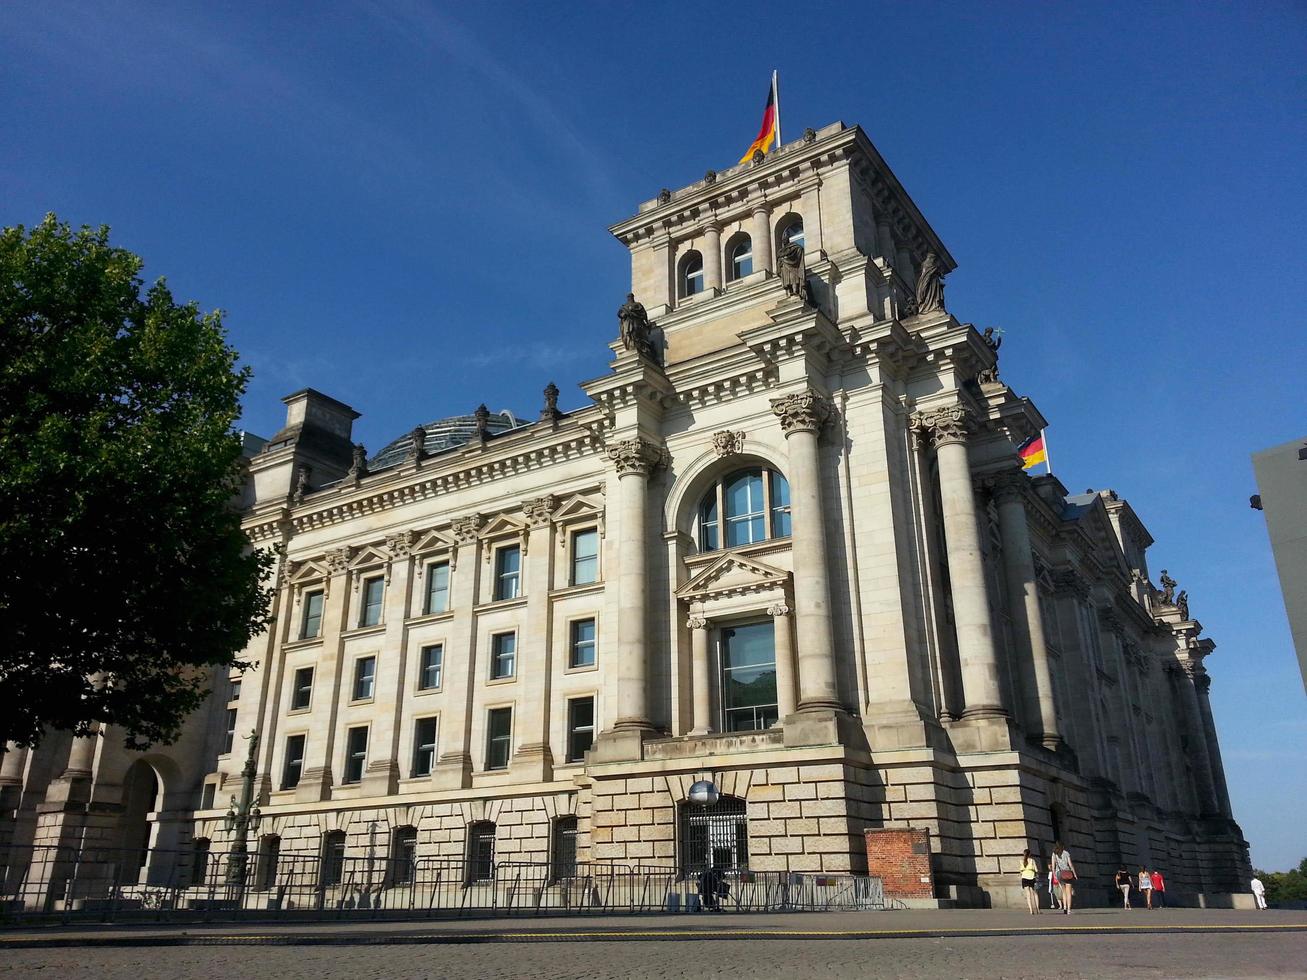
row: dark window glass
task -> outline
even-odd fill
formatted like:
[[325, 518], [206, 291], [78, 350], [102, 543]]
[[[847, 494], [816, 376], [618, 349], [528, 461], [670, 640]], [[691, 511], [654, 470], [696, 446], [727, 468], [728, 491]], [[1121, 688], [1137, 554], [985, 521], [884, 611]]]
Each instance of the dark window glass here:
[[574, 877], [576, 873], [578, 822], [576, 816], [559, 817], [554, 824], [554, 836], [552, 852], [552, 876], [555, 880]]
[[322, 879], [323, 885], [329, 887], [338, 885], [343, 881], [345, 857], [346, 837], [344, 831], [330, 831], [324, 837], [322, 860]]
[[427, 690], [440, 688], [442, 680], [443, 656], [443, 644], [422, 647], [420, 663], [419, 690]]
[[376, 657], [365, 657], [357, 660], [353, 688], [353, 700], [364, 700], [373, 697], [375, 684]]
[[429, 614], [447, 611], [449, 607], [450, 567], [448, 562], [440, 562], [429, 566], [427, 572], [427, 591], [425, 612]]
[[765, 729], [775, 722], [778, 716], [773, 621], [721, 630], [722, 644], [722, 693], [725, 731], [748, 731]]
[[234, 679], [230, 681], [230, 688], [229, 701], [238, 701], [240, 698], [242, 683], [240, 679]]
[[771, 537], [783, 537], [791, 535], [790, 489], [786, 478], [773, 470], [770, 474], [770, 500], [772, 524]]
[[417, 853], [417, 829], [412, 827], [401, 827], [394, 830], [391, 851], [390, 877], [392, 885], [405, 885], [413, 882]]
[[720, 546], [718, 501], [717, 496], [718, 488], [715, 484], [700, 506], [700, 532], [701, 548], [705, 551], [717, 550]]
[[786, 225], [781, 235], [781, 245], [798, 244], [802, 249], [805, 245], [804, 227], [801, 220], [795, 220]]
[[200, 809], [205, 810], [212, 809], [214, 805], [216, 794], [216, 784], [212, 783], [205, 783], [202, 790], [202, 795]]
[[223, 743], [222, 753], [227, 754], [233, 751], [237, 720], [237, 709], [233, 708], [228, 708], [226, 715], [226, 725]]
[[291, 710], [297, 710], [307, 709], [311, 704], [314, 673], [314, 667], [301, 667], [294, 672], [291, 700]]
[[492, 638], [491, 679], [500, 679], [513, 677], [515, 668], [516, 633], [495, 634]]
[[304, 606], [301, 635], [302, 640], [319, 637], [321, 630], [324, 595], [322, 591], [307, 592], [304, 598]]
[[255, 884], [256, 890], [270, 890], [276, 886], [280, 844], [280, 837], [276, 835], [266, 835], [260, 838], [256, 861]]
[[596, 661], [596, 622], [594, 618], [572, 621], [569, 660], [569, 666], [573, 668], [580, 667], [593, 666]]
[[433, 717], [418, 719], [415, 723], [414, 746], [414, 758], [412, 774], [414, 777], [430, 775], [433, 769], [436, 757], [437, 743], [437, 719]]
[[753, 268], [751, 239], [746, 236], [737, 241], [731, 249], [730, 264], [730, 276], [733, 281], [752, 274]]
[[702, 292], [704, 288], [704, 273], [702, 256], [697, 252], [691, 252], [682, 260], [682, 273], [680, 278], [681, 296], [689, 297]]
[[568, 723], [567, 762], [581, 762], [593, 743], [594, 733], [594, 697], [586, 697], [568, 700]]
[[521, 554], [519, 546], [507, 546], [498, 549], [495, 554], [495, 566], [496, 572], [494, 600], [502, 600], [516, 598], [521, 594]]
[[470, 825], [468, 835], [468, 882], [486, 881], [493, 878], [494, 870], [495, 840], [495, 823], [484, 821]]
[[372, 626], [380, 623], [384, 593], [384, 579], [380, 577], [366, 579], [363, 585], [363, 600], [360, 621], [360, 626]]
[[710, 488], [700, 502], [698, 516], [700, 548], [705, 551], [750, 544], [771, 538], [787, 536], [792, 533], [790, 490], [785, 476], [771, 469], [750, 469], [731, 474]]
[[508, 767], [511, 749], [512, 709], [508, 707], [489, 709], [487, 727], [487, 755], [486, 769], [491, 770], [504, 769]]
[[598, 581], [599, 561], [599, 536], [596, 528], [576, 532], [573, 536], [572, 567], [571, 584], [575, 585], [590, 584]]
[[200, 886], [205, 883], [208, 871], [211, 841], [206, 838], [197, 838], [193, 841], [192, 850], [191, 877], [190, 882], [192, 886]]
[[306, 737], [302, 734], [288, 736], [286, 743], [286, 752], [283, 773], [282, 789], [290, 789], [296, 787], [301, 777], [303, 769], [303, 761]]
[[344, 783], [355, 783], [361, 780], [365, 768], [367, 751], [368, 735], [368, 727], [362, 726], [349, 729], [347, 737], [347, 748], [344, 779]]

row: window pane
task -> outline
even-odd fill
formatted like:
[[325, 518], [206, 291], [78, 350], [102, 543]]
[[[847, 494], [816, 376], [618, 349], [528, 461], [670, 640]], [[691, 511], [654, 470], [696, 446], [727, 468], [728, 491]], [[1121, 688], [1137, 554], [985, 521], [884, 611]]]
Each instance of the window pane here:
[[735, 245], [732, 251], [732, 279], [739, 279], [752, 273], [752, 260], [751, 239], [745, 238]]
[[703, 265], [702, 258], [697, 253], [693, 253], [684, 260], [682, 276], [682, 292], [684, 296], [693, 296], [703, 291]]
[[782, 237], [783, 244], [797, 244], [803, 248], [805, 241], [803, 223], [800, 221], [794, 221], [785, 228]]
[[419, 681], [419, 689], [425, 690], [439, 688], [441, 684], [443, 660], [443, 645], [433, 645], [422, 648]]
[[311, 702], [312, 686], [314, 671], [313, 667], [306, 667], [295, 670], [291, 706], [292, 710], [296, 710], [308, 708]]
[[241, 693], [241, 679], [235, 679], [230, 682], [230, 688], [229, 701], [238, 701]]
[[370, 626], [379, 624], [381, 619], [381, 613], [384, 590], [384, 578], [376, 577], [367, 580], [364, 584], [364, 595], [362, 613], [360, 622], [360, 626]]
[[428, 583], [426, 607], [425, 611], [429, 614], [447, 611], [449, 607], [449, 565], [446, 561], [429, 566], [428, 572]]
[[580, 762], [593, 743], [594, 727], [594, 701], [592, 697], [571, 699], [568, 703], [568, 741], [567, 762]]
[[770, 475], [772, 520], [772, 537], [779, 537], [789, 536], [791, 532], [790, 493], [788, 482], [784, 476], [772, 470]]
[[276, 886], [280, 844], [280, 837], [275, 835], [266, 835], [260, 839], [256, 861], [256, 890], [266, 891]]
[[574, 667], [593, 666], [595, 662], [596, 636], [596, 625], [594, 619], [573, 621], [571, 628], [571, 646], [569, 666]]
[[575, 585], [594, 583], [598, 580], [598, 546], [599, 538], [597, 528], [575, 533], [573, 537], [572, 582]]
[[469, 829], [468, 848], [468, 882], [484, 881], [493, 878], [493, 872], [495, 845], [495, 824], [488, 822], [474, 823]]
[[415, 725], [413, 777], [430, 775], [434, 767], [436, 756], [437, 726], [437, 719], [433, 718], [418, 719]]
[[303, 620], [301, 638], [306, 639], [320, 636], [323, 605], [323, 594], [320, 590], [306, 594], [304, 602], [304, 616]]
[[507, 678], [513, 676], [515, 663], [515, 647], [516, 635], [512, 633], [494, 635], [492, 639], [492, 652], [491, 675], [492, 679]]
[[576, 817], [562, 817], [555, 821], [552, 876], [555, 880], [572, 877], [576, 874], [576, 854], [578, 830], [578, 822]]
[[508, 767], [511, 743], [512, 708], [497, 708], [489, 710], [487, 730], [487, 769], [503, 769]]
[[777, 719], [777, 705], [774, 635], [774, 623], [764, 622], [722, 631], [722, 661], [723, 667], [722, 698], [726, 731], [758, 730], [767, 727]]
[[356, 667], [353, 700], [361, 700], [371, 698], [374, 692], [376, 657], [366, 657], [356, 661]]
[[237, 709], [232, 708], [227, 710], [226, 728], [222, 752], [225, 754], [233, 751], [237, 721]]
[[496, 568], [495, 599], [500, 600], [516, 598], [520, 595], [520, 548], [516, 546], [500, 548], [496, 553]]
[[368, 730], [365, 726], [349, 729], [347, 744], [346, 770], [344, 782], [351, 783], [360, 781], [364, 771], [367, 750]]
[[726, 514], [726, 542], [729, 547], [760, 541], [765, 537], [761, 471], [748, 471], [732, 478], [724, 487], [724, 495]]
[[719, 525], [718, 518], [717, 485], [713, 484], [700, 506], [700, 545], [703, 551], [716, 550], [719, 546]]
[[297, 786], [302, 774], [304, 749], [306, 736], [302, 735], [288, 736], [286, 743], [286, 752], [282, 785], [282, 789], [290, 789]]

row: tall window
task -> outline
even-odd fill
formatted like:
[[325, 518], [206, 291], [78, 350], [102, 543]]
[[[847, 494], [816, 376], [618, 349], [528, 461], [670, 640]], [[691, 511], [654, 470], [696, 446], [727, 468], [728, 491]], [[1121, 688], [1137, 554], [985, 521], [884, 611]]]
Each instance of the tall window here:
[[487, 724], [486, 770], [500, 770], [508, 767], [511, 750], [512, 713], [511, 707], [492, 708], [488, 711]]
[[413, 882], [417, 853], [417, 829], [411, 826], [396, 828], [393, 833], [392, 838], [389, 879], [392, 885], [407, 885]]
[[297, 786], [301, 778], [302, 773], [306, 738], [305, 734], [287, 736], [285, 758], [283, 772], [282, 789], [291, 789]]
[[430, 775], [433, 770], [436, 757], [437, 743], [437, 719], [433, 717], [416, 719], [414, 735], [414, 753], [412, 775], [418, 777]]
[[361, 781], [366, 763], [368, 736], [368, 729], [365, 725], [348, 729], [347, 740], [347, 747], [345, 764], [344, 783], [356, 783]]
[[230, 681], [230, 686], [229, 701], [234, 702], [240, 699], [242, 684], [241, 679], [237, 678]]
[[766, 729], [778, 719], [774, 631], [774, 623], [770, 621], [721, 630], [722, 666], [722, 700], [725, 731], [750, 731]]
[[443, 659], [443, 644], [434, 644], [422, 648], [420, 658], [419, 680], [418, 685], [420, 690], [430, 690], [440, 688], [442, 681]]
[[790, 491], [786, 478], [775, 470], [758, 468], [734, 472], [712, 485], [702, 499], [698, 512], [700, 548], [705, 551], [716, 550], [724, 546], [728, 548], [789, 535], [791, 531]]
[[311, 703], [314, 672], [314, 667], [303, 667], [295, 670], [293, 677], [291, 700], [291, 710], [301, 710], [309, 708]]
[[521, 594], [521, 551], [519, 545], [500, 547], [495, 553], [495, 573], [494, 600], [502, 600], [516, 598]]
[[228, 708], [226, 714], [226, 723], [224, 735], [222, 753], [227, 755], [233, 751], [237, 721], [237, 708]]
[[573, 668], [594, 666], [596, 659], [596, 622], [594, 618], [572, 621], [570, 628], [569, 668]]
[[802, 249], [805, 245], [804, 225], [801, 219], [794, 218], [783, 225], [779, 236], [780, 245], [798, 244]]
[[575, 816], [563, 816], [554, 821], [551, 869], [551, 877], [555, 880], [570, 878], [576, 876], [578, 821]]
[[373, 697], [375, 688], [376, 656], [369, 656], [356, 659], [352, 700], [365, 700]]
[[480, 821], [470, 825], [468, 832], [468, 883], [493, 879], [495, 848], [495, 823], [487, 821]]
[[427, 586], [425, 612], [431, 614], [448, 611], [449, 605], [450, 568], [449, 562], [444, 561], [429, 565], [427, 571]]
[[277, 835], [265, 835], [260, 838], [256, 858], [255, 890], [267, 891], [276, 886], [281, 838]]
[[303, 613], [301, 633], [301, 639], [317, 638], [320, 634], [322, 622], [324, 591], [316, 590], [305, 594], [303, 601]]
[[192, 856], [190, 882], [191, 886], [195, 887], [203, 885], [207, 877], [211, 843], [209, 838], [194, 838], [192, 849]]
[[588, 697], [569, 699], [568, 705], [567, 762], [583, 761], [585, 754], [592, 746], [594, 735], [594, 697]]
[[516, 633], [504, 633], [492, 635], [491, 646], [491, 680], [510, 678], [514, 675], [515, 667]]
[[216, 784], [211, 782], [206, 782], [203, 787], [200, 808], [202, 810], [213, 809], [216, 795]]
[[381, 621], [382, 606], [384, 594], [384, 577], [377, 576], [366, 580], [363, 584], [363, 599], [360, 618], [360, 626], [364, 627], [378, 625]]
[[572, 537], [571, 585], [589, 584], [598, 581], [599, 561], [599, 537], [598, 530], [594, 528], [575, 532]]
[[344, 831], [335, 830], [327, 832], [323, 838], [322, 867], [322, 884], [326, 887], [337, 886], [342, 882], [344, 875], [346, 836]]
[[702, 292], [704, 288], [704, 270], [702, 257], [698, 251], [691, 251], [681, 260], [678, 281], [679, 294], [683, 298], [691, 297]]
[[746, 277], [753, 272], [753, 260], [751, 240], [747, 235], [742, 235], [735, 240], [729, 249], [730, 277], [732, 281]]

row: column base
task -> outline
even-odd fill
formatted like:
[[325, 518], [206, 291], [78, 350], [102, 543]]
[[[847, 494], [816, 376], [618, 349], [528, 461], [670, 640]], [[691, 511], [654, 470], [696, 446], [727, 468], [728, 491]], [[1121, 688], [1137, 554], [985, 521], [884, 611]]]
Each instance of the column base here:
[[969, 753], [1011, 751], [1018, 744], [1017, 735], [1007, 715], [1001, 712], [997, 714], [965, 714], [961, 720], [950, 724], [946, 731], [955, 752], [960, 754]]
[[928, 717], [914, 701], [894, 701], [869, 704], [862, 722], [863, 728], [872, 751], [890, 751], [904, 749], [932, 747], [941, 748], [945, 746], [946, 738], [942, 728], [934, 719]]
[[471, 756], [466, 753], [454, 753], [440, 757], [431, 774], [432, 788], [440, 790], [470, 788], [473, 765]]
[[368, 764], [361, 782], [361, 796], [387, 796], [395, 794], [398, 790], [399, 770], [398, 762], [392, 760], [384, 760]]
[[92, 774], [88, 771], [68, 771], [51, 781], [44, 795], [45, 803], [83, 805], [90, 801], [92, 790]]
[[841, 745], [866, 746], [867, 738], [859, 721], [842, 709], [803, 708], [783, 719], [783, 738], [785, 747], [798, 747], [828, 745]]
[[654, 729], [616, 729], [601, 733], [594, 742], [587, 756], [587, 764], [592, 765], [628, 761], [642, 761], [644, 757], [643, 747], [644, 743], [658, 734]]
[[330, 800], [333, 781], [331, 770], [324, 767], [314, 767], [305, 770], [299, 782], [295, 788], [295, 802], [300, 803]]
[[549, 781], [552, 777], [553, 771], [552, 753], [548, 745], [537, 743], [538, 744], [520, 746], [511, 759], [510, 768], [516, 778], [539, 782]]

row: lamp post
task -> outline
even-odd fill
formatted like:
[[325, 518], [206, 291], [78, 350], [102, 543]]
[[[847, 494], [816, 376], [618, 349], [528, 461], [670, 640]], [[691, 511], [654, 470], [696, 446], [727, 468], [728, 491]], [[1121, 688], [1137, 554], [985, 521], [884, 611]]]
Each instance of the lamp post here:
[[245, 765], [242, 771], [242, 784], [239, 805], [235, 794], [231, 798], [231, 804], [225, 819], [226, 829], [235, 834], [228, 857], [226, 876], [227, 884], [243, 891], [246, 881], [248, 862], [248, 849], [247, 832], [252, 831], [257, 832], [261, 817], [261, 812], [254, 794], [254, 785], [256, 774], [256, 752], [259, 736], [256, 730], [252, 730], [247, 739], [249, 746]]

